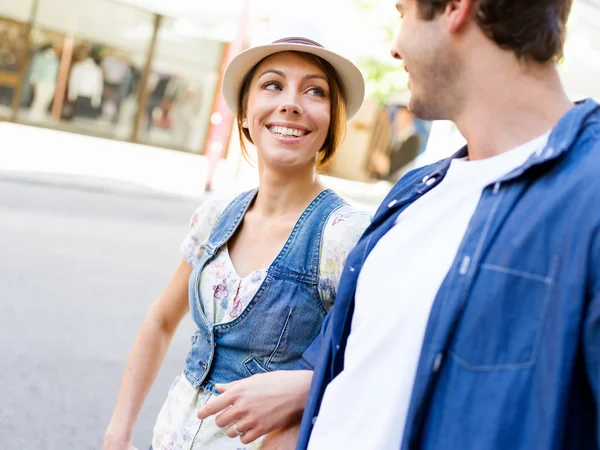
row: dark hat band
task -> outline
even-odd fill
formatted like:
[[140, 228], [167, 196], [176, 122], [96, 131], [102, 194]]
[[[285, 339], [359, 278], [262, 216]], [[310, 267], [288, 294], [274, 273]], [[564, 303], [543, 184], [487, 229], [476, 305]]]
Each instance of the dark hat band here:
[[306, 38], [298, 37], [287, 37], [289, 38], [284, 38], [274, 41], [273, 44], [285, 43], [298, 44], [314, 46], [322, 48], [324, 48], [322, 45], [317, 42], [311, 40]]

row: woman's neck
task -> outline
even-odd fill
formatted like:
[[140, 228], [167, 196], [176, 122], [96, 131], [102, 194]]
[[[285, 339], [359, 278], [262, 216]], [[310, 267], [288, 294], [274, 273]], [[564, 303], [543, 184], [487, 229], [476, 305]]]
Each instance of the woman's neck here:
[[297, 215], [298, 211], [302, 212], [308, 205], [325, 187], [321, 182], [316, 174], [314, 165], [310, 165], [305, 168], [288, 172], [266, 167], [259, 167], [259, 190], [252, 209], [265, 217], [282, 216], [289, 214]]

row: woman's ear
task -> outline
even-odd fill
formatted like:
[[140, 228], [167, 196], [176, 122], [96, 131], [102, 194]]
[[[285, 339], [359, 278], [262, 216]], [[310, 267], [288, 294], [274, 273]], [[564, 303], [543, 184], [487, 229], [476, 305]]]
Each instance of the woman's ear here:
[[246, 118], [243, 118], [242, 123], [242, 128], [246, 128], [247, 130], [248, 126], [248, 122]]

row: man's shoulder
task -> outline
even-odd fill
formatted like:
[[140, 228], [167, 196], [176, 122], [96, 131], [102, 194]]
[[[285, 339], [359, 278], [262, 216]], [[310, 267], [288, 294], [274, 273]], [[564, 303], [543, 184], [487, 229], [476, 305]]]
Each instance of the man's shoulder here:
[[591, 119], [582, 129], [580, 134], [571, 147], [568, 158], [576, 164], [576, 170], [572, 170], [572, 175], [578, 178], [584, 178], [590, 182], [593, 180], [595, 186], [600, 186], [600, 178], [597, 173], [600, 173], [600, 113]]
[[382, 207], [384, 207], [394, 200], [396, 200], [405, 193], [410, 191], [418, 185], [426, 183], [429, 177], [430, 177], [454, 156], [451, 156], [427, 165], [416, 168], [408, 172], [399, 179], [394, 185], [379, 207], [376, 215]]

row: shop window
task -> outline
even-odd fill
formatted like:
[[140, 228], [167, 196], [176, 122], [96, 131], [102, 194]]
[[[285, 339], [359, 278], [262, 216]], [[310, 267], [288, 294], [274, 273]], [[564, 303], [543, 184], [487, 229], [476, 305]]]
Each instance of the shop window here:
[[26, 83], [32, 87], [25, 90], [33, 96], [24, 106], [22, 120], [28, 120], [61, 129], [95, 135], [129, 140], [132, 134], [137, 109], [140, 77], [147, 55], [152, 33], [153, 14], [128, 5], [100, 0], [40, 0], [31, 45], [33, 52]]
[[[202, 31], [202, 25], [187, 26], [180, 20], [166, 20], [159, 31], [155, 56], [148, 84], [146, 107], [142, 117], [142, 127], [140, 133], [140, 141], [150, 144], [169, 147], [197, 153], [202, 153], [210, 118], [217, 82], [219, 65], [222, 57], [223, 43], [198, 36]], [[192, 29], [196, 34], [189, 34]]]
[[0, 117], [6, 118], [10, 118], [12, 114], [12, 106], [13, 100], [19, 80], [19, 67], [21, 60], [24, 56], [26, 39], [26, 24], [4, 18], [0, 18]]

